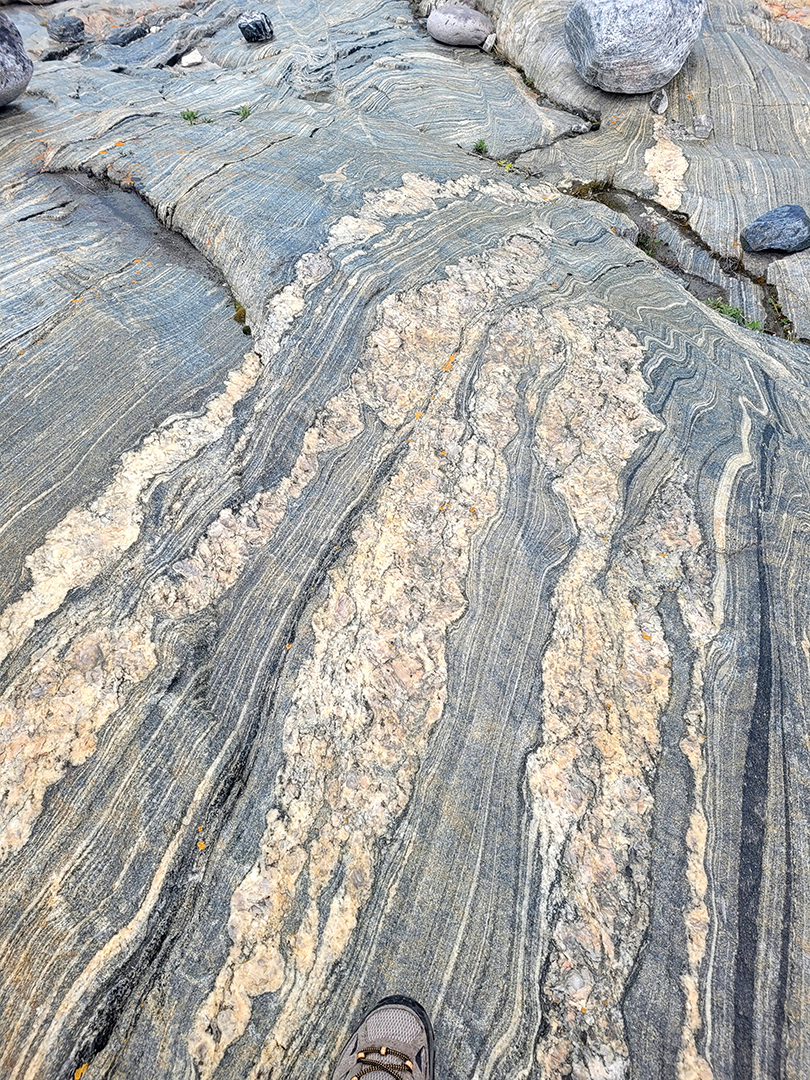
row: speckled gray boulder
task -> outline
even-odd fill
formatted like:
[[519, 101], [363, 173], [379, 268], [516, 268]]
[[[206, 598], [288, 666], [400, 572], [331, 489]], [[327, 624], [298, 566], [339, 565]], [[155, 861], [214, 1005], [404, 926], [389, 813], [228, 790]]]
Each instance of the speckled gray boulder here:
[[30, 81], [33, 71], [33, 64], [25, 51], [20, 33], [7, 16], [0, 14], [0, 106], [10, 103], [24, 91]]
[[468, 6], [459, 4], [435, 10], [429, 15], [427, 22], [428, 33], [436, 40], [442, 43], [455, 46], [481, 46], [494, 31], [494, 24], [487, 16]]
[[684, 64], [700, 31], [707, 0], [577, 0], [565, 21], [565, 36], [569, 51], [579, 74], [587, 82], [609, 92], [629, 94], [645, 93], [658, 89], [674, 77]]
[[804, 250], [810, 247], [810, 218], [800, 205], [788, 204], [776, 208], [763, 214], [744, 228], [741, 233], [741, 239], [744, 249], [751, 251], [775, 250], [792, 253]]

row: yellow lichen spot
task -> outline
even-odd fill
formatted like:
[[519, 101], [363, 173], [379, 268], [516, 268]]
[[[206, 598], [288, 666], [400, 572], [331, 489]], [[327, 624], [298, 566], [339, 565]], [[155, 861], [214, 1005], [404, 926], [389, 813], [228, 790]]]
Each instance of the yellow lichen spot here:
[[200, 838], [197, 842], [197, 846], [200, 851], [204, 850], [206, 846], [205, 842], [201, 839]]
[[74, 1075], [74, 1080], [82, 1080], [82, 1078], [85, 1074], [88, 1068], [89, 1063], [85, 1062], [82, 1066], [75, 1070]]

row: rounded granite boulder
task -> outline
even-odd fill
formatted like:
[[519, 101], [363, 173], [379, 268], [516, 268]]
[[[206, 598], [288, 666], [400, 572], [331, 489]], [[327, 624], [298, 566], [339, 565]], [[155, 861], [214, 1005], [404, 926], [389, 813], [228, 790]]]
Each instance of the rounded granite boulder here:
[[754, 220], [741, 231], [741, 239], [744, 249], [752, 252], [769, 250], [793, 253], [810, 248], [810, 218], [801, 205], [786, 204], [767, 212]]
[[471, 7], [459, 4], [434, 10], [429, 16], [427, 22], [428, 33], [436, 40], [445, 45], [480, 47], [494, 31], [494, 24], [487, 16]]
[[707, 0], [577, 0], [565, 21], [565, 37], [574, 65], [584, 81], [607, 92], [630, 94], [646, 93], [660, 88], [672, 79], [684, 64], [699, 34]]
[[16, 27], [6, 15], [0, 13], [0, 106], [8, 104], [18, 97], [26, 88], [33, 73], [33, 65], [24, 48], [22, 38]]

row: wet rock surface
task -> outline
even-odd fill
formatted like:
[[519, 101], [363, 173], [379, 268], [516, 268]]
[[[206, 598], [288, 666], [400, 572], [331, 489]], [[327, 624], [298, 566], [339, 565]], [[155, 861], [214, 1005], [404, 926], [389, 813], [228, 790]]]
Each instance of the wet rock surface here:
[[[384, 993], [411, 993], [432, 1013], [442, 1077], [802, 1077], [810, 1068], [805, 934], [808, 645], [806, 490], [810, 392], [806, 316], [807, 251], [778, 258], [741, 251], [737, 237], [752, 217], [783, 201], [807, 206], [808, 66], [800, 26], [718, 0], [660, 115], [645, 96], [618, 99], [581, 83], [564, 45], [565, 6], [502, 1], [497, 46], [524, 75], [480, 52], [444, 49], [399, 0], [308, 0], [270, 8], [275, 40], [248, 45], [226, 0], [193, 9], [76, 10], [94, 37], [62, 60], [38, 61], [30, 89], [0, 116], [0, 221], [8, 241], [0, 296], [3, 477], [0, 523], [0, 1061], [9, 1077], [323, 1078], [356, 1016]], [[28, 9], [9, 8], [34, 52], [46, 31]], [[104, 40], [114, 20], [151, 29], [122, 47]], [[703, 299], [772, 325], [758, 333]], [[206, 62], [185, 70], [180, 59], [198, 47]]]

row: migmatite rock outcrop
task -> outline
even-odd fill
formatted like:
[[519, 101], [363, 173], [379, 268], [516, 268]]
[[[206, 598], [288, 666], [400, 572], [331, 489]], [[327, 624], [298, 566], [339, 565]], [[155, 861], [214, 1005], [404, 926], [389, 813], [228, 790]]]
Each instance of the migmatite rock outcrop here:
[[[439, 1075], [451, 1077], [800, 1077], [810, 1069], [806, 958], [807, 610], [806, 458], [810, 450], [809, 354], [805, 345], [745, 329], [709, 309], [685, 285], [712, 277], [753, 305], [762, 286], [691, 235], [723, 236], [743, 200], [718, 182], [742, 143], [713, 99], [715, 133], [704, 143], [675, 140], [699, 74], [716, 92], [728, 44], [788, 65], [791, 94], [806, 76], [800, 61], [737, 29], [744, 15], [729, 4], [718, 13], [695, 71], [675, 79], [665, 120], [642, 99], [609, 113], [604, 98], [552, 97], [588, 130], [554, 142], [566, 116], [483, 53], [452, 53], [431, 41], [399, 0], [311, 0], [274, 10], [275, 41], [246, 46], [229, 0], [119, 47], [89, 42], [72, 60], [37, 63], [32, 92], [2, 119], [0, 219], [9, 242], [0, 295], [3, 358], [0, 658], [0, 1061], [7, 1077], [323, 1078], [357, 1013], [386, 992], [406, 991], [425, 1003], [436, 1024]], [[747, 220], [790, 172], [784, 161], [751, 149]], [[600, 176], [599, 147], [613, 153], [615, 208], [571, 195]], [[679, 275], [635, 245], [642, 211], [681, 261]], [[802, 252], [764, 266], [780, 296], [800, 288]], [[468, 153], [477, 138], [520, 154], [542, 178]], [[203, 42], [207, 65], [185, 70], [175, 59]]]

